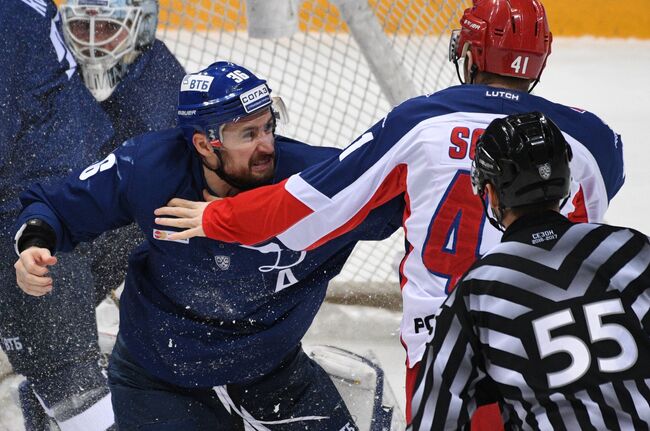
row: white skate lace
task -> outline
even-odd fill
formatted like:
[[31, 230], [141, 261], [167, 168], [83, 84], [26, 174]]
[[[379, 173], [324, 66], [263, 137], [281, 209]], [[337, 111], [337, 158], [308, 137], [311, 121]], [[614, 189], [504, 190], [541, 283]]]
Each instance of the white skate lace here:
[[256, 419], [241, 406], [241, 410], [237, 407], [232, 399], [227, 392], [226, 386], [215, 386], [213, 389], [228, 412], [232, 414], [235, 413], [243, 419], [246, 431], [270, 431], [272, 430], [264, 425], [281, 424], [302, 421], [329, 419], [329, 416], [306, 416], [274, 421], [263, 421]]

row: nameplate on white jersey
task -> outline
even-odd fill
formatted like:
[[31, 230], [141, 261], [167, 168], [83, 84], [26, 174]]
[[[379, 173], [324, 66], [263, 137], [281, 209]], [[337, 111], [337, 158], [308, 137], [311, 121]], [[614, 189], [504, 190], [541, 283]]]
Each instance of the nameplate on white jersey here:
[[205, 75], [201, 75], [195, 74], [196, 75], [189, 74], [191, 75], [185, 75], [182, 82], [180, 91], [183, 92], [187, 91], [208, 92], [214, 77]]
[[178, 232], [155, 229], [154, 227], [153, 232], [153, 238], [157, 240], [166, 241], [176, 242], [178, 243], [189, 244], [189, 239], [181, 239], [175, 240], [169, 239], [169, 235], [173, 234]]

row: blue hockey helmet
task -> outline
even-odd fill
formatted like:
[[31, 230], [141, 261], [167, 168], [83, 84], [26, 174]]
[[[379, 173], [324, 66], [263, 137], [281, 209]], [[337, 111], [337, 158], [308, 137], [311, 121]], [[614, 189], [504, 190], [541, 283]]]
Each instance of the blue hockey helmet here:
[[246, 68], [233, 63], [223, 61], [214, 63], [199, 72], [186, 75], [181, 84], [178, 102], [178, 124], [183, 130], [188, 143], [192, 143], [193, 135], [197, 131], [206, 135], [212, 144], [217, 147], [221, 146], [221, 134], [222, 128], [225, 124], [235, 122], [244, 117], [252, 115], [267, 108], [271, 109], [276, 118], [283, 115], [285, 111], [281, 99], [277, 102], [283, 112], [279, 112], [271, 107], [277, 98], [271, 98], [271, 90], [264, 79], [258, 77]]

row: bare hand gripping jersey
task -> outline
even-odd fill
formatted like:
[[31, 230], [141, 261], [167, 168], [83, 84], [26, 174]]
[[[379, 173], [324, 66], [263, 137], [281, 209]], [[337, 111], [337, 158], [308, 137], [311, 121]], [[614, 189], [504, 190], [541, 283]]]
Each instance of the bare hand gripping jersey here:
[[408, 250], [399, 267], [404, 311], [401, 337], [407, 349], [409, 367], [418, 362], [423, 353], [431, 318], [457, 280], [476, 259], [499, 241], [500, 233], [487, 223], [479, 200], [472, 194], [469, 172], [475, 144], [485, 128], [493, 119], [507, 114], [540, 111], [549, 117], [560, 127], [573, 150], [572, 173], [572, 195], [563, 212], [575, 220], [600, 221], [611, 199], [623, 184], [622, 142], [617, 134], [591, 113], [557, 104], [526, 93], [476, 85], [452, 87], [437, 93], [412, 99], [400, 105], [361, 136], [338, 156], [293, 176], [279, 185], [248, 192], [234, 198], [212, 203], [204, 213], [203, 226], [208, 237], [228, 241], [254, 244], [275, 236], [293, 250], [311, 249], [353, 228], [361, 222], [371, 209], [401, 193], [405, 193], [404, 227]]

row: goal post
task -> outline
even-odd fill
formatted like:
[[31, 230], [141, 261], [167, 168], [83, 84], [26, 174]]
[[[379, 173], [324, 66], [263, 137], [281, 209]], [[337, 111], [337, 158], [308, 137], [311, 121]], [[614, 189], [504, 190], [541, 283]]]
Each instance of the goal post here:
[[[288, 107], [290, 123], [280, 129], [280, 133], [311, 144], [344, 147], [389, 112], [391, 108], [407, 98], [439, 90], [456, 82], [455, 68], [446, 60], [450, 30], [459, 26], [458, 18], [471, 1], [445, 0], [161, 0], [158, 37], [163, 40], [188, 71], [196, 71], [220, 59], [242, 64], [267, 80], [275, 95], [281, 95]], [[329, 293], [330, 297], [387, 301], [399, 307], [397, 267], [404, 250], [404, 240], [401, 231], [383, 243], [359, 243], [340, 275], [332, 282]]]

